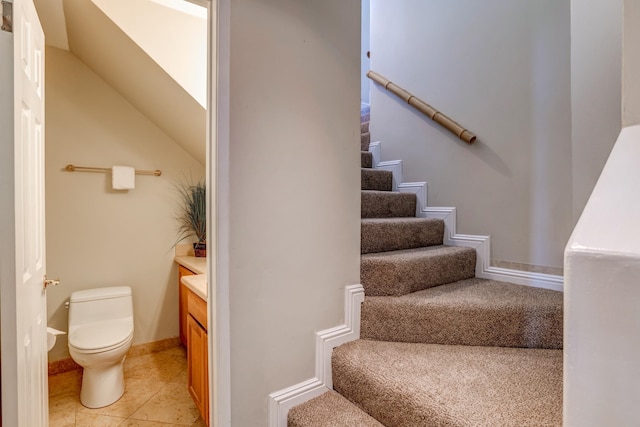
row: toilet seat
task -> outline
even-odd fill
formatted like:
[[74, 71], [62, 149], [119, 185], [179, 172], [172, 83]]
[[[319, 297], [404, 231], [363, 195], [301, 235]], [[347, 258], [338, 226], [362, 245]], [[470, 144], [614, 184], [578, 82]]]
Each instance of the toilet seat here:
[[68, 341], [70, 346], [79, 352], [86, 353], [92, 353], [105, 352], [122, 346], [131, 341], [133, 334], [133, 322], [131, 318], [127, 319], [112, 320], [105, 322], [97, 322], [78, 326], [70, 331]]

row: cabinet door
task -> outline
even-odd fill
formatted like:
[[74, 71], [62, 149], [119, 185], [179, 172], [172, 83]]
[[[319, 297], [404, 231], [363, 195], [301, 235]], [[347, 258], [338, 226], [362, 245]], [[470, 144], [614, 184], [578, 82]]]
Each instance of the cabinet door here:
[[188, 293], [188, 288], [180, 282], [183, 276], [194, 275], [195, 273], [188, 269], [180, 265], [178, 272], [179, 301], [179, 331], [180, 339], [183, 345], [187, 347], [187, 323], [188, 311], [187, 307]]
[[209, 426], [208, 395], [208, 365], [207, 332], [190, 314], [187, 318], [187, 330], [188, 350], [187, 354], [188, 360], [188, 389], [198, 408], [202, 418]]

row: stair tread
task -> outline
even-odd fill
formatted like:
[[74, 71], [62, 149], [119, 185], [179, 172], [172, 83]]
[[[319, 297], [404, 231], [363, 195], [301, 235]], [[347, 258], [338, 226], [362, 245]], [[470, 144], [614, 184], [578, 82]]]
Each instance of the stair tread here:
[[473, 248], [453, 246], [440, 246], [434, 246], [394, 251], [370, 253], [361, 255], [361, 283], [365, 290], [365, 295], [376, 296], [403, 295], [420, 290], [473, 277], [475, 273], [476, 253]]
[[369, 253], [402, 250], [421, 247], [439, 245], [443, 245], [444, 229], [444, 221], [440, 219], [428, 218], [406, 217], [408, 218], [363, 218], [361, 221], [361, 254]]
[[361, 407], [384, 425], [405, 426], [562, 426], [562, 350], [508, 348], [471, 346], [454, 346], [357, 340], [334, 349], [332, 360], [334, 389]]
[[443, 344], [543, 348], [562, 348], [563, 338], [563, 292], [517, 285], [509, 283], [477, 278], [472, 278], [423, 290], [397, 297], [367, 296], [362, 307], [361, 337], [376, 340]]
[[355, 426], [364, 427], [385, 427], [361, 409], [339, 394], [331, 390], [317, 397], [295, 407], [290, 410], [288, 414], [288, 427], [351, 427]]
[[362, 190], [363, 193], [365, 193], [378, 196], [388, 197], [405, 198], [411, 198], [415, 199], [416, 196], [415, 193], [401, 192], [396, 191], [392, 192], [383, 191], [369, 190]]

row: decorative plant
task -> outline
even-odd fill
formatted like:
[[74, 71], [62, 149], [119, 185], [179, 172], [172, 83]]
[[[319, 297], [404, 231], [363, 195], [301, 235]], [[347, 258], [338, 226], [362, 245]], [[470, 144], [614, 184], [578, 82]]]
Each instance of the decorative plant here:
[[176, 186], [181, 197], [181, 210], [178, 216], [179, 225], [178, 228], [179, 235], [177, 243], [192, 235], [198, 240], [194, 245], [194, 249], [206, 248], [206, 187], [203, 181], [199, 181], [195, 183], [185, 183]]

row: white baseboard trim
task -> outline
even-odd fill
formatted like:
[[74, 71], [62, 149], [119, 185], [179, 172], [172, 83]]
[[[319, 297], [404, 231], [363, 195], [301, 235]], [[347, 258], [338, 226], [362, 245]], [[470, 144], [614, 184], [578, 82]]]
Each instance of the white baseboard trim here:
[[564, 292], [564, 281], [563, 276], [531, 272], [489, 266], [484, 268], [482, 272], [478, 277], [494, 280], [504, 281], [526, 286], [548, 289]]
[[340, 326], [321, 331], [316, 333], [316, 354], [315, 377], [290, 387], [273, 393], [269, 395], [269, 427], [286, 427], [289, 410], [295, 406], [320, 395], [332, 389], [331, 355], [334, 348], [360, 338], [360, 325], [361, 305], [364, 300], [364, 288], [359, 284], [345, 287], [345, 324]]
[[369, 148], [369, 152], [373, 153], [372, 154], [373, 159], [372, 166], [375, 168], [381, 161], [381, 145], [380, 141], [376, 141], [374, 142], [370, 142]]
[[[445, 226], [444, 244], [451, 246], [462, 246], [475, 248], [477, 254], [476, 269], [476, 277], [513, 283], [519, 285], [563, 291], [563, 277], [561, 276], [537, 273], [496, 267], [490, 265], [491, 255], [491, 236], [456, 234], [456, 208], [450, 207], [430, 207], [420, 204], [418, 216], [429, 218], [436, 218], [444, 220]], [[411, 183], [413, 188], [419, 193], [427, 194], [427, 183]], [[419, 190], [419, 184], [424, 184], [425, 190]], [[417, 201], [421, 203], [420, 196]]]
[[417, 217], [442, 219], [445, 224], [444, 244], [451, 246], [462, 246], [475, 248], [477, 253], [476, 272], [476, 277], [508, 282], [520, 285], [563, 291], [563, 276], [554, 275], [502, 268], [490, 265], [491, 256], [490, 252], [491, 244], [490, 236], [456, 234], [456, 207], [434, 207], [428, 206], [428, 182], [402, 182], [402, 161], [392, 161], [380, 162], [381, 152], [381, 145], [380, 141], [370, 144], [370, 150], [373, 154], [373, 167], [392, 171], [394, 175], [394, 191], [406, 192], [416, 194], [417, 200], [416, 213]]
[[384, 170], [392, 172], [392, 190], [397, 191], [399, 186], [402, 182], [402, 160], [396, 160], [392, 161], [379, 162], [375, 167], [377, 169]]

